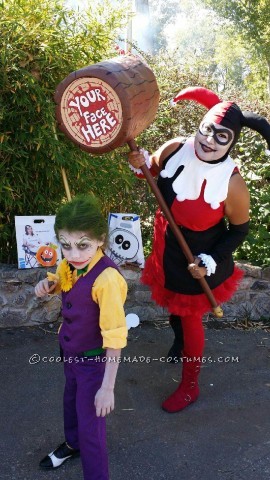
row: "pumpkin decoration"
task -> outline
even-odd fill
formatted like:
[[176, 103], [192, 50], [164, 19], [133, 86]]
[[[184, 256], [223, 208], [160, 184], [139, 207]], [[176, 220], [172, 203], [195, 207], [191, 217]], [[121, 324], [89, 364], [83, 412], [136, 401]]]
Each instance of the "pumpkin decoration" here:
[[57, 246], [52, 244], [48, 244], [50, 245], [42, 245], [38, 250], [36, 254], [36, 258], [39, 263], [40, 264], [45, 267], [49, 267], [55, 265], [57, 261], [57, 251], [56, 253]]

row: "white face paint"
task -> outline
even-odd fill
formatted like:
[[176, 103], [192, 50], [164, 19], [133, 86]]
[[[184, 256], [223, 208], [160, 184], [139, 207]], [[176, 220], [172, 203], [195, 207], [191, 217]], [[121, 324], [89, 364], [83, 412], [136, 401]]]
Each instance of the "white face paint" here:
[[[223, 127], [223, 126], [213, 122], [206, 125], [206, 119], [201, 124], [199, 129], [196, 134], [194, 143], [195, 151], [199, 159], [211, 162], [219, 159], [223, 157], [229, 149], [233, 141], [234, 137], [234, 132], [230, 129]], [[211, 124], [214, 128], [214, 132], [211, 128]], [[205, 128], [201, 128], [202, 125]], [[204, 133], [203, 135], [202, 130]]]
[[69, 232], [65, 230], [59, 230], [58, 234], [62, 252], [67, 261], [74, 266], [75, 269], [82, 269], [87, 266], [95, 255], [98, 249], [98, 247], [102, 246], [103, 242], [99, 240], [90, 238], [89, 234], [85, 232]]

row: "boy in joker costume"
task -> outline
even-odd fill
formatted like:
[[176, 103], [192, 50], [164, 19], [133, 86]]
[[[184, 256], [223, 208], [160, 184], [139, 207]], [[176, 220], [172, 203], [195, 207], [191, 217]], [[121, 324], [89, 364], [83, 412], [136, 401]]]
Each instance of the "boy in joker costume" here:
[[[36, 285], [35, 292], [38, 297], [62, 292], [62, 309], [63, 323], [59, 332], [59, 339], [65, 361], [64, 366], [66, 381], [64, 393], [64, 421], [65, 441], [39, 463], [42, 469], [54, 469], [60, 466], [68, 459], [80, 454], [84, 473], [84, 480], [109, 480], [105, 417], [114, 409], [114, 388], [121, 349], [126, 346], [127, 330], [123, 305], [127, 295], [127, 284], [114, 263], [103, 253], [102, 248], [107, 236], [107, 223], [101, 213], [98, 201], [92, 196], [78, 196], [60, 208], [55, 218], [55, 232], [65, 257], [57, 268], [56, 274], [50, 274]], [[54, 281], [52, 286], [49, 282]]]
[[211, 307], [197, 279], [205, 277], [218, 303], [226, 302], [234, 293], [243, 274], [234, 264], [232, 254], [248, 234], [249, 218], [249, 193], [245, 183], [236, 165], [229, 155], [231, 150], [238, 140], [242, 127], [247, 126], [259, 132], [266, 140], [268, 144], [267, 154], [270, 154], [270, 125], [266, 119], [252, 112], [242, 112], [234, 102], [221, 101], [217, 95], [208, 89], [197, 87], [191, 87], [180, 92], [173, 101], [174, 106], [180, 100], [195, 100], [209, 109], [202, 121], [195, 136], [186, 139], [176, 138], [166, 143], [148, 159], [139, 152], [129, 152], [129, 160], [131, 167], [139, 177], [143, 177], [140, 168], [145, 162], [153, 175], [158, 175], [158, 185], [175, 220], [194, 256], [194, 262], [189, 265], [166, 219], [159, 208], [156, 214], [153, 248], [142, 275], [142, 282], [150, 287], [153, 299], [161, 306], [167, 308], [170, 313], [170, 322], [175, 334], [175, 339], [168, 356], [182, 358], [182, 378], [176, 391], [163, 402], [162, 408], [169, 413], [178, 412], [197, 400], [199, 393], [198, 380], [204, 348], [204, 333], [202, 317]]

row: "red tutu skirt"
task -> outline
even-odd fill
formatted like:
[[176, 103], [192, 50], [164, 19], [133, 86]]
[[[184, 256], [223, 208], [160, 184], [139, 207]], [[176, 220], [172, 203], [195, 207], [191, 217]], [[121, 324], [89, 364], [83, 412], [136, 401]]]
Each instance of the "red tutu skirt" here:
[[[151, 273], [151, 268], [148, 268], [142, 272], [141, 282], [144, 284], [149, 286], [152, 293], [151, 298], [160, 306], [166, 308], [172, 314], [183, 316], [191, 315], [196, 312], [196, 315], [203, 315], [208, 312], [211, 311], [212, 307], [208, 299], [204, 293], [192, 295], [189, 295], [180, 293], [176, 293], [165, 288], [157, 282], [157, 277]], [[233, 274], [221, 284], [212, 290], [214, 296], [218, 304], [223, 303], [229, 300], [237, 289], [244, 274], [243, 271], [235, 266]]]

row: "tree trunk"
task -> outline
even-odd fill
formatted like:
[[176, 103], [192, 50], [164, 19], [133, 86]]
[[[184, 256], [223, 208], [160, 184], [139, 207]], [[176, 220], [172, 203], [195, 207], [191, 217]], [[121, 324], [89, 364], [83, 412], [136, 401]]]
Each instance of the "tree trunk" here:
[[151, 26], [150, 17], [149, 0], [135, 0], [135, 4], [137, 17], [137, 21], [139, 22], [138, 28], [139, 34], [137, 39], [138, 45], [142, 50], [147, 51], [151, 53], [153, 50], [153, 32]]

